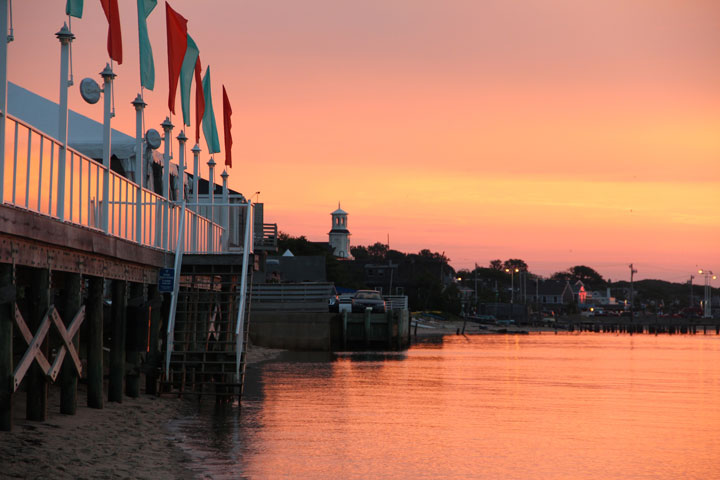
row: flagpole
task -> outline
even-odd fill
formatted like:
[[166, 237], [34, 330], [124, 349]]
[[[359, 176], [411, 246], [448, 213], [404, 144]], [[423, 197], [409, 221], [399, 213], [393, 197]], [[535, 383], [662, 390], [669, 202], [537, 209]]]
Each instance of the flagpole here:
[[170, 150], [172, 141], [171, 132], [174, 126], [168, 116], [161, 125], [163, 129], [164, 133], [165, 151], [164, 155], [162, 184], [164, 201], [163, 215], [162, 248], [166, 250], [168, 246], [169, 209], [170, 196], [169, 193], [170, 166]]
[[136, 111], [136, 150], [134, 180], [138, 186], [136, 193], [136, 213], [135, 238], [136, 242], [142, 244], [144, 240], [143, 237], [143, 212], [142, 208], [144, 175], [143, 168], [143, 121], [144, 109], [146, 105], [142, 97], [141, 92], [132, 103]]
[[9, 41], [7, 33], [8, 31], [8, 0], [0, 0], [0, 116], [0, 155], [0, 205], [4, 202], [5, 141], [7, 110], [7, 73], [8, 45]]
[[113, 82], [116, 75], [114, 74], [110, 64], [106, 64], [105, 68], [101, 73], [104, 84], [104, 111], [103, 134], [103, 191], [102, 214], [101, 224], [103, 232], [108, 233], [109, 221], [109, 191], [110, 169], [111, 147], [111, 117], [112, 119], [111, 105], [113, 93]]
[[61, 44], [61, 56], [59, 106], [58, 131], [58, 139], [61, 143], [58, 153], [58, 172], [57, 183], [58, 181], [56, 206], [58, 219], [64, 221], [65, 183], [67, 150], [68, 144], [68, 86], [69, 88], [68, 75], [69, 53], [70, 46], [75, 37], [72, 33], [67, 24], [64, 24], [60, 31], [55, 34]]
[[[198, 190], [199, 186], [199, 155], [201, 150], [197, 142], [192, 149], [194, 159], [193, 168], [193, 193], [192, 202], [195, 206], [191, 209], [197, 213], [199, 210], [198, 200], [199, 202], [199, 194]], [[192, 233], [192, 246], [193, 252], [197, 252], [198, 246], [197, 228], [198, 216], [193, 214]]]

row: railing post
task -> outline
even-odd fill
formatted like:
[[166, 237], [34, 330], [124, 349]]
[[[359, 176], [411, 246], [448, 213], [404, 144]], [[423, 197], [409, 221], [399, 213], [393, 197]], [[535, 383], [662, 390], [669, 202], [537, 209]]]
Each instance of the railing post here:
[[[199, 180], [200, 176], [199, 165], [199, 155], [201, 150], [198, 144], [195, 144], [192, 150], [194, 159], [193, 170], [193, 194], [192, 203], [196, 205], [192, 209], [197, 213], [199, 210], [198, 201], [199, 203]], [[192, 240], [191, 247], [193, 252], [197, 252], [198, 248], [197, 221], [198, 223], [197, 215], [193, 215], [192, 231], [191, 232]]]
[[109, 213], [109, 205], [110, 201], [109, 196], [110, 165], [111, 151], [111, 128], [112, 106], [112, 95], [113, 81], [116, 76], [108, 63], [105, 68], [100, 74], [103, 78], [104, 86], [103, 92], [104, 98], [103, 146], [103, 190], [102, 213], [102, 228], [105, 233], [108, 233]]
[[0, 204], [4, 203], [4, 182], [5, 160], [5, 142], [7, 98], [7, 72], [8, 46], [9, 40], [8, 35], [8, 0], [0, 0]]
[[176, 200], [179, 201], [185, 200], [185, 192], [184, 188], [185, 172], [186, 169], [185, 164], [185, 147], [187, 138], [183, 131], [181, 131], [177, 138], [179, 143], [178, 172], [178, 186], [176, 192]]
[[229, 173], [224, 169], [221, 175], [223, 183], [223, 195], [222, 197], [224, 205], [221, 210], [221, 225], [223, 229], [221, 247], [222, 252], [228, 252], [229, 234], [229, 208], [230, 210], [229, 201], [228, 180]]
[[162, 194], [165, 201], [163, 211], [162, 244], [162, 248], [167, 251], [168, 247], [169, 225], [169, 204], [170, 200], [169, 191], [170, 167], [170, 155], [171, 133], [173, 126], [168, 116], [161, 125], [164, 132], [164, 139], [165, 147], [163, 167], [162, 187], [163, 189]]
[[68, 138], [68, 88], [70, 84], [68, 79], [69, 61], [69, 53], [70, 43], [76, 38], [65, 23], [60, 31], [56, 33], [56, 35], [61, 44], [60, 88], [59, 103], [58, 139], [62, 144], [58, 150], [57, 202], [56, 200], [57, 215], [58, 219], [62, 221], [66, 218], [64, 216], [65, 184], [66, 158]]
[[134, 181], [138, 184], [138, 188], [136, 192], [135, 240], [138, 244], [143, 242], [143, 210], [142, 208], [144, 175], [143, 168], [143, 142], [142, 121], [143, 111], [146, 105], [140, 93], [131, 104], [135, 107], [136, 113], [136, 122], [135, 169], [133, 177]]
[[210, 224], [208, 228], [208, 241], [207, 250], [211, 253], [213, 246], [213, 237], [214, 209], [214, 195], [215, 191], [214, 174], [214, 168], [216, 164], [214, 161], [213, 157], [211, 157], [207, 164], [209, 168], [209, 186], [208, 193], [209, 197], [210, 213]]

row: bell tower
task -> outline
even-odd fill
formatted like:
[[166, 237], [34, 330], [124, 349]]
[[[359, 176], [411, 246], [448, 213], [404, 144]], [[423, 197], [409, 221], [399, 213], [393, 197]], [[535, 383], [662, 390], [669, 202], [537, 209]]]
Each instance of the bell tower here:
[[347, 219], [348, 213], [340, 208], [340, 203], [338, 203], [338, 209], [331, 213], [332, 221], [332, 226], [329, 235], [329, 244], [333, 249], [333, 253], [336, 257], [343, 258], [350, 258], [350, 242], [349, 238], [351, 234], [347, 228]]

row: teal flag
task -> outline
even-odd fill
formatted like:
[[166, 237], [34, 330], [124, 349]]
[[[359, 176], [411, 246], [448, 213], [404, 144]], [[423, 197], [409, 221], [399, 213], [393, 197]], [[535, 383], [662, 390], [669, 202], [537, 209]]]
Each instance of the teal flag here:
[[140, 69], [141, 85], [149, 90], [154, 90], [155, 75], [153, 55], [148, 33], [147, 22], [147, 18], [157, 5], [157, 0], [137, 0], [138, 20], [139, 46]]
[[84, 0], [67, 0], [66, 5], [66, 14], [78, 18], [82, 18], [83, 10], [83, 6]]
[[190, 98], [192, 81], [196, 62], [199, 55], [199, 51], [197, 46], [191, 37], [187, 34], [187, 48], [180, 72], [180, 87], [183, 121], [185, 125], [190, 126]]
[[212, 104], [211, 91], [210, 67], [208, 66], [204, 77], [202, 81], [205, 101], [205, 109], [202, 121], [202, 127], [208, 148], [208, 153], [212, 154], [220, 152], [220, 147], [217, 128]]

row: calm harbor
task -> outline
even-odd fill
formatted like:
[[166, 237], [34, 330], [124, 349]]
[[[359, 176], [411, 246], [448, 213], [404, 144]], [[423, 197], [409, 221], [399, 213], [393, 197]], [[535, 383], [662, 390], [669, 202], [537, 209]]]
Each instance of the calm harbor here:
[[567, 333], [514, 336], [449, 336], [416, 344], [406, 352], [382, 353], [284, 353], [279, 359], [250, 367], [242, 409], [202, 408], [199, 414], [174, 422], [172, 430], [181, 447], [194, 458], [191, 467], [198, 474], [221, 478], [565, 478], [602, 479], [651, 478], [656, 479], [713, 478], [720, 466], [720, 374], [716, 367], [720, 358], [720, 339], [715, 336], [660, 336], [615, 334]]

